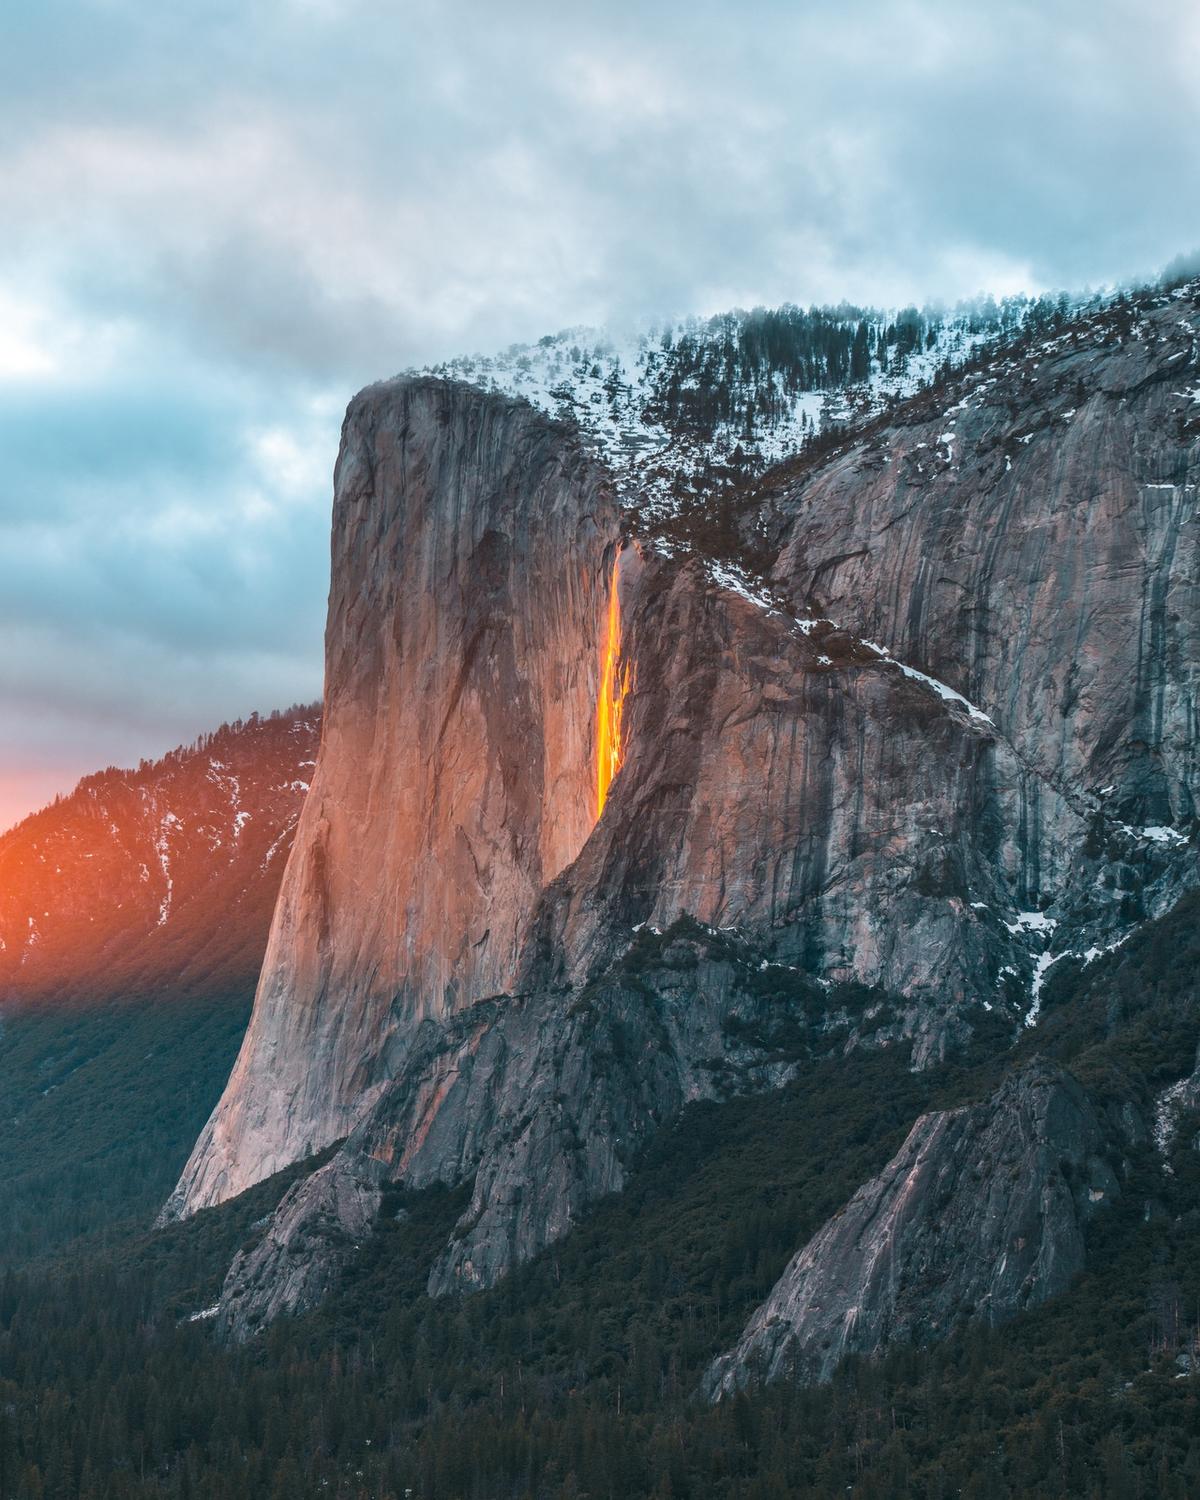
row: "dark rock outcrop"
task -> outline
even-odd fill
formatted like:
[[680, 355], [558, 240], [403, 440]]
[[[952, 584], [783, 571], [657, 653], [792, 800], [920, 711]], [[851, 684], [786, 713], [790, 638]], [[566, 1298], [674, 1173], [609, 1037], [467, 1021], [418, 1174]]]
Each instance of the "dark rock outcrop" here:
[[251, 1250], [240, 1251], [232, 1263], [217, 1313], [217, 1328], [224, 1337], [243, 1337], [282, 1313], [305, 1309], [319, 1304], [374, 1227], [381, 1196], [382, 1166], [365, 1158], [338, 1156], [289, 1189], [273, 1214], [263, 1240]]
[[1011, 1078], [984, 1104], [921, 1116], [893, 1160], [798, 1252], [731, 1352], [715, 1361], [706, 1378], [706, 1393], [715, 1400], [753, 1382], [789, 1379], [806, 1385], [826, 1381], [846, 1354], [875, 1355], [896, 1342], [928, 1342], [945, 1336], [967, 1320], [996, 1324], [1063, 1291], [1084, 1264], [1084, 1231], [1089, 1218], [1120, 1191], [1117, 1179], [1107, 1160], [1102, 1125], [1076, 1082], [1049, 1064], [1036, 1063]]

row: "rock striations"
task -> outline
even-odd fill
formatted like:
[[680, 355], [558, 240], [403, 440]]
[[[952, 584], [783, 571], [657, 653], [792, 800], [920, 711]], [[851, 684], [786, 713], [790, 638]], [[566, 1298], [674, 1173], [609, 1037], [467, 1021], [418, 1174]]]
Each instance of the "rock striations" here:
[[[773, 573], [794, 597], [979, 702], [1046, 785], [1103, 796], [1108, 813], [1134, 827], [1187, 825], [1196, 813], [1200, 558], [1196, 461], [1196, 397], [1175, 377], [1195, 360], [1195, 308], [1170, 299], [1122, 337], [1119, 326], [1059, 339], [962, 386], [952, 403], [918, 398], [900, 424], [854, 445], [780, 497], [787, 535]], [[1061, 872], [1035, 806], [1029, 806], [1029, 863], [1020, 878], [1030, 897], [1052, 889]]]
[[706, 1393], [715, 1400], [754, 1382], [788, 1378], [807, 1385], [828, 1380], [843, 1357], [852, 1353], [871, 1355], [893, 1342], [930, 1342], [970, 1319], [993, 1325], [1064, 1290], [1084, 1264], [1084, 1227], [1094, 1213], [1119, 1193], [1117, 1177], [1106, 1159], [1104, 1131], [1078, 1084], [1058, 1069], [1037, 1062], [1011, 1079], [985, 1104], [921, 1116], [893, 1160], [798, 1252], [731, 1352], [716, 1360], [706, 1376]]
[[323, 738], [319, 762], [281, 890], [250, 1028], [228, 1087], [186, 1169], [169, 1211], [184, 1213], [217, 1202], [348, 1133], [401, 1066], [423, 1019], [438, 1023], [480, 999], [512, 989], [523, 932], [541, 891], [577, 854], [594, 819], [594, 717], [599, 682], [598, 623], [604, 616], [618, 517], [602, 471], [585, 457], [576, 436], [523, 403], [483, 396], [469, 387], [429, 379], [372, 386], [347, 412], [336, 472]]
[[[422, 377], [371, 387], [350, 405], [336, 477], [325, 726], [319, 764], [283, 884], [251, 1027], [233, 1076], [166, 1212], [186, 1215], [340, 1140], [328, 1164], [290, 1189], [273, 1223], [230, 1269], [219, 1322], [234, 1337], [316, 1301], [369, 1229], [386, 1185], [473, 1184], [470, 1205], [429, 1275], [431, 1293], [486, 1286], [566, 1232], [598, 1197], [621, 1188], [654, 1130], [690, 1101], [778, 1085], [812, 1058], [858, 1045], [908, 1044], [919, 1068], [975, 1035], [1008, 1040], [1035, 1018], [1054, 962], [1085, 962], [1195, 883], [1197, 547], [1196, 289], [1082, 317], [1055, 337], [1021, 342], [763, 479], [727, 526], [769, 559], [756, 585], [731, 553], [702, 548], [688, 518], [619, 540], [621, 515], [586, 433], [507, 396]], [[896, 1160], [795, 1263], [745, 1352], [714, 1374], [715, 1390], [762, 1366], [823, 1378], [837, 1353], [944, 1328], [964, 1306], [995, 1319], [1056, 1290], [1079, 1264], [1092, 1192], [1111, 1193], [1091, 1107], [1067, 1076], [1034, 1071], [975, 1108], [923, 1118]], [[597, 820], [597, 735], [620, 718], [620, 768]], [[1022, 1178], [1018, 1191], [975, 1171], [991, 1157]], [[620, 613], [619, 671], [606, 670], [606, 624]], [[596, 709], [615, 682], [630, 685], [618, 715]], [[938, 1227], [933, 1204], [956, 1202], [955, 1239]], [[944, 1304], [925, 1287], [940, 1266], [950, 1279]]]

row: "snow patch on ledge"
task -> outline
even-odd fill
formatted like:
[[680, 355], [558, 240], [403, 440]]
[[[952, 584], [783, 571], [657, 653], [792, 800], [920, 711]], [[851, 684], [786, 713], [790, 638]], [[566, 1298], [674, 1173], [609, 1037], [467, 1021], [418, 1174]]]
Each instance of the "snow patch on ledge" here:
[[1025, 1027], [1032, 1027], [1036, 1025], [1040, 1012], [1042, 994], [1049, 969], [1067, 954], [1052, 955], [1044, 952], [1036, 959], [1031, 986], [1031, 1004], [1024, 1020]]
[[[821, 623], [842, 631], [837, 622], [824, 617], [798, 618], [792, 616], [771, 596], [766, 587], [750, 579], [743, 571], [728, 563], [707, 560], [705, 565], [712, 580], [720, 587], [735, 593], [766, 612], [788, 618], [792, 626], [807, 636]], [[906, 677], [932, 690], [942, 701], [964, 709], [973, 722], [996, 729], [995, 721], [986, 713], [948, 685], [894, 657], [883, 645], [867, 639], [858, 642], [879, 657], [881, 663], [895, 667]], [[833, 665], [829, 658], [824, 656], [818, 659], [824, 665]]]
[[712, 561], [708, 563], [708, 574], [718, 586], [735, 593], [767, 612], [775, 612], [776, 606], [764, 588], [755, 585], [744, 572], [728, 564]]
[[1015, 923], [1003, 923], [1011, 935], [1023, 932], [1041, 932], [1048, 936], [1054, 932], [1058, 925], [1057, 921], [1040, 911], [1022, 911], [1017, 913]]
[[1120, 822], [1117, 826], [1126, 834], [1139, 840], [1145, 840], [1162, 845], [1177, 848], [1186, 846], [1190, 840], [1186, 835], [1171, 827], [1162, 825], [1153, 825], [1140, 828]]
[[1120, 948], [1130, 935], [1128, 933], [1103, 947], [1093, 946], [1088, 948], [1081, 957], [1085, 967], [1097, 959]]
[[1052, 955], [1048, 950], [1049, 945], [1058, 926], [1058, 921], [1039, 910], [1018, 911], [1014, 921], [1002, 923], [1011, 936], [1026, 937], [1037, 933], [1044, 941], [1044, 949], [1034, 960], [1030, 991], [1030, 1006], [1024, 1018], [1024, 1026], [1029, 1027], [1036, 1025], [1039, 1017], [1043, 992], [1049, 970], [1062, 959], [1072, 955], [1067, 951]]
[[819, 623], [834, 624], [817, 618], [797, 619], [789, 614], [770, 594], [765, 586], [752, 580], [744, 571], [729, 563], [706, 560], [705, 566], [710, 577], [718, 587], [734, 593], [771, 615], [777, 615], [785, 618], [804, 635], [810, 634]]
[[953, 703], [966, 710], [972, 720], [996, 728], [995, 724], [991, 717], [968, 700], [961, 694], [944, 683], [898, 660], [883, 646], [876, 642], [864, 639], [861, 643], [876, 654], [885, 662], [896, 667], [907, 677], [928, 686], [945, 702]]

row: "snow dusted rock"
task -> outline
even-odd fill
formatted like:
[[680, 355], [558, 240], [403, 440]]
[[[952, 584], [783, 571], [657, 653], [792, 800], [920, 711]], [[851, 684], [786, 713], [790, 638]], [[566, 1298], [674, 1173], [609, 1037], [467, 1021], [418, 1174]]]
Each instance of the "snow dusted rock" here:
[[[1110, 945], [1195, 881], [1192, 645], [1197, 623], [1187, 485], [1160, 512], [1138, 468], [1177, 469], [1191, 439], [1160, 398], [1178, 341], [1150, 303], [1140, 340], [1088, 321], [1062, 347], [922, 396], [832, 455], [777, 474], [747, 501], [784, 540], [773, 577], [790, 610], [728, 558], [700, 557], [658, 535], [623, 549], [619, 566], [623, 763], [596, 821], [596, 712], [618, 520], [605, 476], [573, 430], [508, 397], [426, 378], [374, 387], [351, 403], [337, 472], [325, 735], [317, 773], [285, 881], [251, 1029], [227, 1090], [167, 1211], [187, 1214], [345, 1136], [338, 1167], [289, 1199], [287, 1234], [248, 1254], [227, 1286], [230, 1331], [243, 1333], [281, 1307], [306, 1305], [327, 1274], [293, 1265], [281, 1300], [273, 1287], [280, 1246], [336, 1263], [358, 1239], [359, 1196], [329, 1192], [332, 1179], [420, 1185], [474, 1181], [472, 1205], [431, 1272], [430, 1290], [485, 1286], [562, 1234], [598, 1196], [622, 1186], [636, 1148], [690, 1099], [780, 1082], [771, 1044], [731, 1043], [728, 1022], [753, 1015], [755, 996], [710, 958], [630, 983], [624, 967], [639, 934], [690, 921], [709, 934], [733, 928], [758, 965], [879, 987], [889, 1006], [874, 1043], [911, 1039], [917, 1066], [941, 1055], [983, 1022], [1009, 1037], [1035, 1018], [1055, 961]], [[1065, 1114], [1091, 1118], [1068, 1081], [1032, 1078], [1002, 1106], [934, 1118], [932, 1171], [955, 1175], [977, 1134], [1028, 1166]], [[1044, 1257], [1025, 1265], [1022, 1245], [987, 1295], [998, 1308], [1052, 1291], [1078, 1248], [1063, 1207]], [[341, 1221], [340, 1239], [298, 1233], [306, 1215]], [[1026, 1209], [1012, 1193], [1004, 1212], [1026, 1243]], [[923, 1331], [916, 1292], [911, 1310], [879, 1315]], [[1074, 421], [1093, 423], [1088, 446], [1068, 436]], [[938, 1240], [927, 1213], [920, 1244]], [[1126, 578], [1116, 554], [1134, 545]]]
[[[1169, 1174], [1173, 1171], [1169, 1159], [1179, 1131], [1180, 1120], [1187, 1112], [1200, 1110], [1200, 1050], [1198, 1050], [1194, 1067], [1190, 1074], [1163, 1089], [1155, 1101], [1153, 1135], [1156, 1147], [1163, 1160], [1163, 1170]], [[1200, 1150], [1200, 1132], [1193, 1135], [1191, 1143], [1194, 1149]]]
[[1060, 1069], [1037, 1061], [1008, 1081], [984, 1104], [921, 1116], [893, 1160], [798, 1252], [731, 1352], [716, 1360], [706, 1376], [705, 1391], [715, 1401], [751, 1383], [786, 1379], [809, 1385], [827, 1381], [847, 1354], [876, 1355], [897, 1341], [925, 1343], [944, 1337], [967, 1320], [996, 1324], [1063, 1291], [1083, 1265], [1085, 1224], [1120, 1188], [1107, 1161], [1101, 1125], [1078, 1084]]
[[83, 779], [74, 791], [0, 836], [0, 1005], [88, 1003], [118, 998], [249, 994], [256, 983], [278, 888], [316, 760], [320, 728], [319, 706], [233, 724], [134, 770], [109, 769]]
[[1195, 470], [1196, 406], [1185, 386], [1195, 370], [1200, 311], [1193, 297], [1150, 298], [1131, 330], [1110, 310], [963, 381], [944, 400], [918, 398], [900, 417], [784, 487], [775, 500], [787, 532], [773, 575], [799, 605], [833, 619], [956, 689], [984, 710], [1044, 784], [1021, 812], [1025, 827], [1018, 881], [1023, 906], [1061, 882], [1068, 851], [1054, 839], [1055, 805], [1048, 789], [1099, 794], [1108, 820], [1184, 834], [1198, 810], [1197, 663], [1200, 659], [1200, 487]]
[[[1023, 322], [1033, 309], [1029, 300], [1016, 296], [1000, 307], [989, 299], [946, 309], [909, 310], [910, 337], [904, 350], [886, 341], [890, 324], [895, 334], [896, 311], [867, 308], [740, 310], [712, 317], [614, 330], [578, 327], [494, 354], [457, 358], [431, 372], [525, 399], [541, 409], [576, 423], [613, 472], [623, 498], [645, 520], [669, 515], [686, 495], [710, 498], [715, 473], [745, 480], [794, 455], [805, 441], [824, 429], [861, 423], [931, 382], [945, 366], [958, 366]], [[854, 333], [864, 340], [856, 370], [848, 358]]]

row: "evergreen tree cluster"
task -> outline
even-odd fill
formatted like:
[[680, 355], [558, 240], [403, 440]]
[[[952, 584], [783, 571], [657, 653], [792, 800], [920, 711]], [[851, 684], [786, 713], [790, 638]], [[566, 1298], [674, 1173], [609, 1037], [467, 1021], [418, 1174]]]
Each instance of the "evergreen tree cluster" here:
[[[0, 1276], [0, 1494], [8, 1500], [147, 1500], [151, 1497], [373, 1500], [583, 1500], [780, 1500], [789, 1496], [999, 1500], [1068, 1496], [1183, 1500], [1200, 1489], [1200, 1118], [1182, 1118], [1166, 1173], [1151, 1141], [1132, 1147], [1121, 1200], [1096, 1223], [1087, 1270], [1067, 1295], [1000, 1329], [968, 1328], [945, 1343], [846, 1363], [826, 1389], [776, 1387], [708, 1408], [696, 1393], [706, 1362], [731, 1343], [797, 1246], [890, 1156], [918, 1112], [981, 1095], [1008, 1065], [991, 1055], [914, 1075], [902, 1048], [817, 1063], [779, 1093], [696, 1107], [652, 1144], [626, 1192], [604, 1202], [564, 1240], [487, 1294], [433, 1302], [424, 1295], [426, 1269], [466, 1204], [469, 1188], [388, 1195], [377, 1230], [334, 1298], [309, 1317], [279, 1323], [245, 1348], [222, 1347], [195, 1312], [213, 1302], [226, 1264], [298, 1172], [294, 1171], [186, 1224], [30, 1256], [19, 1246]], [[1046, 989], [1044, 1025], [1021, 1040], [1017, 1061], [1040, 1049], [1068, 1064], [1113, 1119], [1128, 1105], [1144, 1110], [1191, 1062], [1199, 1035], [1200, 898], [1192, 897], [1121, 950], [1085, 968], [1065, 966]], [[47, 1203], [67, 1192], [55, 1175], [79, 1140], [52, 1143], [44, 1166]], [[184, 1150], [182, 1125], [164, 1129], [172, 1171]]]
[[709, 441], [721, 426], [752, 440], [759, 428], [772, 426], [789, 416], [800, 393], [837, 391], [867, 382], [874, 374], [903, 373], [913, 355], [935, 349], [944, 330], [953, 329], [961, 346], [965, 338], [1008, 336], [1018, 330], [1029, 312], [1043, 318], [1041, 303], [1012, 297], [999, 304], [989, 298], [958, 306], [950, 315], [940, 308], [906, 308], [892, 316], [875, 309], [849, 305], [803, 308], [790, 304], [774, 309], [740, 310], [664, 332], [647, 360], [648, 391], [645, 418], [698, 441]]

